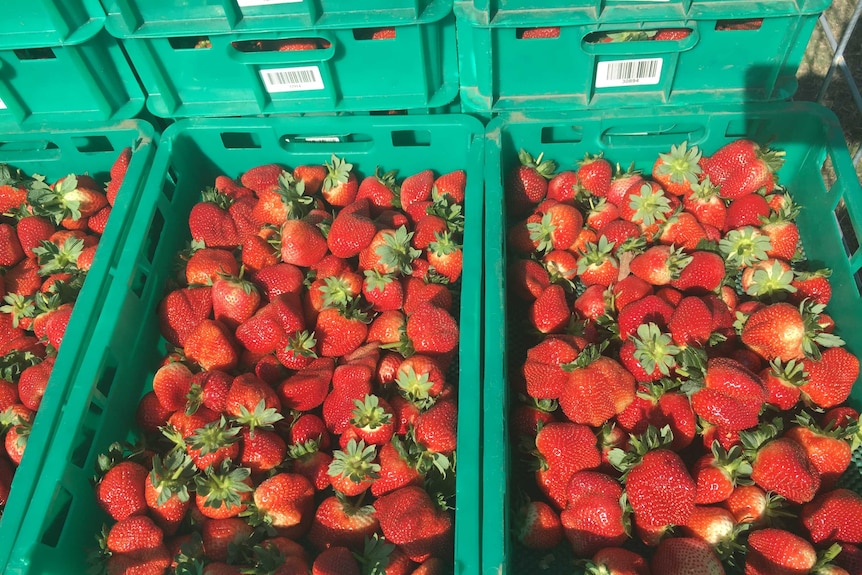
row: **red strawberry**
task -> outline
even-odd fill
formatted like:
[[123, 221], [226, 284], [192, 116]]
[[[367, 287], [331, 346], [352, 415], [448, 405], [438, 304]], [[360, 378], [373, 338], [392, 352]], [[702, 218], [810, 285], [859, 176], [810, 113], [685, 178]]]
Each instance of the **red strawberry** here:
[[862, 529], [858, 521], [859, 514], [862, 509], [862, 498], [856, 493], [848, 489], [836, 489], [818, 495], [815, 499], [805, 505], [802, 510], [801, 519], [809, 533], [811, 539], [815, 544], [836, 542], [858, 544], [862, 543]]
[[328, 469], [333, 488], [337, 491], [347, 496], [354, 496], [365, 492], [379, 476], [380, 465], [374, 462], [377, 456], [376, 446], [372, 445], [367, 445], [361, 440], [350, 439], [343, 450], [337, 450], [333, 452], [333, 460]]
[[315, 330], [317, 337], [320, 354], [327, 357], [333, 357], [345, 355], [357, 349], [366, 340], [368, 329], [365, 316], [359, 312], [348, 310], [344, 311], [334, 308], [329, 308], [324, 310], [318, 315]]
[[189, 459], [176, 450], [163, 459], [156, 456], [153, 460], [153, 469], [145, 484], [145, 495], [150, 514], [158, 526], [167, 535], [173, 535], [179, 527], [190, 505], [188, 486], [194, 470]]
[[455, 283], [460, 277], [462, 272], [463, 258], [462, 246], [453, 240], [448, 232], [445, 232], [441, 235], [435, 236], [435, 240], [429, 244], [427, 252], [427, 258], [429, 263], [438, 273], [444, 277], [451, 283]]
[[675, 537], [662, 540], [657, 549], [650, 563], [652, 573], [663, 573], [679, 575], [724, 575], [725, 572], [721, 562], [709, 544], [697, 538], [687, 537]]
[[[796, 420], [799, 425], [792, 427], [785, 433], [785, 437], [792, 439], [801, 445], [805, 451], [809, 460], [820, 476], [822, 486], [828, 488], [833, 486], [850, 465], [851, 457], [851, 447], [848, 441], [848, 430], [840, 427], [822, 428], [815, 423], [809, 414], [803, 412], [798, 415]], [[849, 430], [853, 434], [852, 426]]]
[[574, 201], [578, 188], [578, 176], [577, 172], [571, 171], [564, 171], [557, 174], [549, 181], [548, 185], [547, 198], [561, 202], [565, 202], [570, 203]]
[[606, 287], [617, 281], [619, 274], [619, 263], [612, 253], [615, 246], [603, 235], [597, 243], [587, 242], [585, 250], [578, 261], [578, 273], [582, 282], [587, 286], [598, 285]]
[[440, 176], [434, 181], [434, 190], [432, 190], [432, 198], [439, 198], [446, 199], [448, 196], [448, 201], [452, 203], [463, 203], [465, 198], [466, 178], [466, 173], [462, 170], [457, 170]]
[[303, 183], [305, 193], [311, 195], [319, 193], [324, 185], [327, 174], [326, 166], [317, 164], [319, 165], [301, 165], [294, 168], [293, 172], [293, 176], [296, 181]]
[[191, 332], [185, 340], [185, 352], [187, 357], [205, 369], [212, 369], [231, 370], [237, 365], [239, 357], [230, 331], [223, 323], [213, 320], [202, 320]]
[[530, 549], [551, 549], [555, 547], [561, 542], [563, 535], [562, 526], [558, 513], [549, 505], [541, 501], [528, 501], [516, 508], [514, 520], [516, 537], [521, 544]]
[[612, 168], [609, 162], [601, 157], [601, 153], [597, 156], [590, 156], [588, 153], [580, 163], [577, 172], [579, 185], [593, 195], [599, 197], [605, 197], [608, 193], [610, 187], [612, 175]]
[[430, 200], [431, 196], [431, 192], [434, 185], [435, 179], [433, 172], [429, 170], [425, 170], [405, 178], [402, 182], [400, 192], [400, 201], [402, 210], [407, 210], [414, 204]]
[[727, 451], [715, 441], [712, 446], [712, 453], [702, 456], [694, 465], [693, 474], [697, 484], [696, 504], [703, 505], [717, 503], [727, 500], [733, 493], [736, 488], [738, 478], [746, 478], [751, 472], [751, 465], [742, 458], [742, 450], [738, 445]]
[[536, 436], [534, 455], [538, 458], [539, 466], [536, 475], [539, 487], [559, 509], [564, 509], [567, 503], [567, 492], [570, 479], [578, 471], [597, 468], [601, 462], [596, 443], [596, 438], [587, 426], [566, 422], [552, 422], [541, 428]]
[[436, 306], [432, 303], [420, 304], [407, 318], [406, 333], [417, 353], [434, 354], [444, 354], [452, 351], [457, 347], [459, 338], [459, 330], [456, 322], [449, 312]]
[[327, 245], [332, 254], [338, 257], [345, 258], [356, 256], [370, 244], [377, 230], [370, 218], [369, 203], [368, 199], [361, 199], [340, 211], [333, 221], [327, 239]]
[[107, 549], [113, 553], [129, 553], [158, 548], [163, 544], [163, 531], [157, 527], [149, 517], [142, 515], [137, 515], [122, 519], [112, 526], [107, 537]]
[[148, 476], [148, 470], [141, 465], [130, 461], [123, 461], [108, 469], [96, 487], [96, 498], [101, 508], [117, 521], [136, 515], [142, 515], [146, 513], [147, 507], [145, 495], [145, 482]]
[[229, 549], [232, 545], [240, 545], [246, 542], [252, 534], [253, 528], [243, 519], [233, 517], [221, 519], [209, 519], [202, 521], [200, 529], [204, 553], [207, 557], [216, 561], [228, 561]]
[[768, 528], [751, 533], [748, 540], [749, 550], [746, 556], [746, 562], [745, 571], [747, 575], [784, 575], [809, 573], [817, 561], [816, 551], [808, 541], [787, 531], [778, 529]]
[[360, 568], [358, 562], [349, 549], [345, 547], [335, 546], [328, 548], [321, 552], [314, 561], [312, 567], [311, 575], [360, 575]]
[[374, 175], [366, 177], [360, 184], [357, 192], [356, 201], [367, 199], [371, 206], [371, 210], [373, 214], [392, 207], [397, 196], [395, 178], [397, 171], [382, 173], [379, 166], [375, 169]]
[[519, 154], [520, 165], [511, 170], [506, 181], [505, 187], [509, 205], [515, 214], [526, 212], [539, 203], [547, 196], [548, 181], [556, 168], [556, 163], [550, 160], [543, 160], [543, 153], [534, 159], [527, 151], [521, 150]]
[[306, 367], [284, 380], [278, 387], [278, 393], [283, 406], [300, 411], [308, 411], [322, 405], [328, 393], [334, 367], [334, 361], [328, 357], [323, 357], [314, 360]]
[[453, 454], [457, 445], [457, 408], [454, 401], [438, 401], [426, 411], [420, 414], [416, 423], [415, 430], [416, 441], [428, 450], [434, 453], [438, 453], [448, 456]]
[[314, 498], [314, 487], [306, 478], [300, 475], [288, 473], [278, 473], [261, 482], [254, 491], [253, 498], [257, 511], [266, 517], [268, 523], [277, 528], [288, 528], [309, 520], [313, 514]]
[[245, 172], [241, 178], [241, 182], [243, 186], [252, 190], [259, 194], [264, 191], [275, 191], [279, 186], [279, 179], [283, 171], [282, 166], [274, 164], [268, 164], [255, 167]]
[[538, 297], [530, 308], [530, 322], [540, 333], [557, 333], [563, 331], [568, 324], [571, 316], [571, 310], [566, 300], [565, 291], [561, 286], [554, 284], [546, 288]]
[[15, 230], [10, 224], [4, 223], [0, 223], [0, 266], [11, 267], [21, 261], [24, 257], [24, 252]]
[[714, 184], [720, 187], [721, 197], [734, 199], [765, 189], [768, 194], [775, 186], [773, 174], [783, 163], [784, 153], [763, 148], [750, 140], [737, 140], [722, 147], [705, 161], [704, 171]]
[[806, 299], [811, 301], [816, 304], [825, 305], [829, 303], [832, 294], [831, 285], [827, 279], [832, 273], [828, 270], [820, 270], [813, 272], [795, 272], [795, 277], [791, 284], [797, 290], [789, 294], [788, 298], [792, 303], [799, 304]]
[[623, 548], [617, 547], [607, 547], [597, 552], [592, 559], [592, 563], [596, 568], [591, 572], [592, 566], [588, 565], [587, 573], [591, 575], [602, 573], [606, 575], [649, 575], [649, 567], [646, 559], [638, 554]]
[[772, 491], [795, 503], [805, 503], [812, 500], [820, 486], [820, 478], [816, 470], [810, 462], [804, 449], [795, 441], [789, 438], [769, 439], [770, 433], [764, 435], [744, 433], [741, 438], [752, 460], [752, 470], [751, 477], [757, 485], [768, 491]]
[[207, 287], [201, 288], [186, 288], [169, 292], [159, 304], [158, 313], [161, 334], [173, 345], [183, 346], [190, 333], [195, 329], [200, 322], [208, 318], [212, 309], [211, 289]]
[[416, 486], [408, 486], [378, 498], [374, 504], [383, 534], [388, 541], [397, 545], [413, 560], [421, 562], [431, 557], [446, 557], [452, 549], [453, 521], [447, 512], [438, 508], [424, 488]]
[[[745, 226], [759, 226], [770, 215], [770, 208], [765, 198], [759, 194], [750, 194], [736, 199], [728, 203], [724, 230], [727, 231], [744, 227]], [[795, 250], [795, 243], [792, 249]]]
[[239, 267], [235, 258], [228, 250], [205, 248], [194, 252], [186, 265], [186, 279], [189, 286], [202, 285], [210, 285], [222, 274], [239, 275]]
[[727, 207], [719, 195], [719, 190], [708, 177], [698, 184], [691, 184], [692, 191], [684, 197], [683, 204], [685, 210], [693, 214], [701, 224], [708, 225], [720, 230], [726, 229]]
[[653, 246], [634, 258], [630, 264], [632, 273], [654, 286], [666, 285], [680, 278], [680, 274], [692, 261], [692, 256], [686, 254], [681, 249], [674, 249], [670, 246]]
[[580, 557], [590, 556], [605, 547], [619, 546], [628, 538], [626, 534], [622, 508], [619, 499], [600, 494], [589, 494], [574, 502], [570, 503], [562, 512], [560, 516], [564, 532], [575, 554]]
[[47, 241], [56, 231], [54, 224], [46, 218], [39, 216], [28, 216], [19, 220], [15, 229], [21, 246], [25, 254], [29, 258], [35, 258], [36, 254], [32, 250], [41, 247], [41, 241]]
[[672, 316], [673, 308], [666, 302], [657, 296], [651, 295], [629, 304], [620, 310], [618, 318], [620, 337], [626, 339], [635, 334], [639, 326], [645, 323], [653, 323], [662, 329], [666, 327]]
[[[352, 171], [353, 165], [338, 157], [333, 154], [330, 161], [325, 164], [328, 172], [322, 183], [322, 195], [330, 205], [335, 206], [342, 207], [350, 205], [354, 200], [358, 191], [359, 183], [355, 175]], [[315, 193], [311, 190], [306, 190], [307, 193]]]
[[323, 500], [317, 508], [308, 536], [309, 541], [318, 549], [322, 550], [332, 546], [342, 546], [360, 552], [363, 548], [366, 537], [371, 538], [380, 526], [374, 514], [374, 508], [370, 506], [360, 506], [351, 502], [337, 491], [335, 496], [331, 496]]
[[660, 154], [652, 169], [652, 177], [669, 193], [679, 197], [691, 192], [691, 185], [697, 183], [702, 170], [700, 165], [701, 153], [697, 146], [687, 147], [687, 141], [678, 146], [672, 145], [669, 153]]
[[159, 368], [153, 378], [153, 391], [163, 407], [172, 411], [177, 411], [186, 407], [187, 397], [191, 390], [193, 377], [192, 373], [185, 364], [178, 362], [171, 362]]
[[22, 404], [29, 409], [35, 411], [39, 408], [50, 378], [54, 364], [54, 356], [49, 356], [39, 363], [26, 368], [20, 373], [18, 383], [18, 395]]
[[828, 408], [836, 406], [848, 398], [852, 387], [859, 375], [859, 359], [842, 347], [833, 347], [823, 351], [821, 359], [817, 360], [806, 358], [803, 362], [804, 369], [808, 374], [808, 382], [799, 389], [811, 403], [822, 408]]
[[523, 39], [545, 39], [558, 38], [560, 34], [560, 27], [538, 27], [536, 28], [529, 28], [523, 30], [520, 37]]
[[309, 266], [323, 258], [328, 251], [327, 240], [316, 226], [302, 220], [287, 220], [282, 227], [281, 234], [282, 241], [281, 248], [281, 257], [283, 262], [299, 266]]

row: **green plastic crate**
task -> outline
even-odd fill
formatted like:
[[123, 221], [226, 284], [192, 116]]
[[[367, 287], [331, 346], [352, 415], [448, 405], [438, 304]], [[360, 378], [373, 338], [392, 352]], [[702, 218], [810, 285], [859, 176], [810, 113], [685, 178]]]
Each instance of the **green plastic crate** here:
[[[752, 2], [748, 10], [718, 11], [701, 16], [674, 16], [647, 18], [631, 7], [627, 19], [574, 21], [563, 18], [545, 24], [561, 27], [557, 38], [521, 38], [524, 29], [537, 25], [527, 20], [489, 25], [476, 23], [460, 4], [456, 6], [463, 111], [488, 114], [516, 111], [614, 108], [668, 104], [686, 105], [707, 102], [771, 101], [790, 98], [797, 89], [796, 73], [820, 13], [831, 0], [809, 1], [804, 9], [787, 9], [786, 3], [774, 2], [785, 10], [771, 7], [772, 2]], [[600, 43], [595, 40], [600, 33], [644, 31], [684, 27], [692, 32], [682, 40]], [[751, 19], [763, 19], [758, 29], [745, 30], [724, 29]]]
[[0, 49], [18, 49], [77, 44], [92, 37], [102, 29], [105, 21], [105, 14], [98, 0], [3, 0], [3, 17], [0, 21]]
[[[402, 177], [429, 167], [441, 172], [465, 168], [467, 175], [465, 257], [460, 306], [459, 429], [456, 516], [455, 573], [472, 575], [479, 572], [480, 528], [480, 340], [483, 170], [483, 128], [479, 122], [466, 116], [431, 116], [188, 120], [172, 125], [163, 135], [144, 194], [131, 225], [121, 262], [105, 300], [110, 312], [101, 315], [88, 346], [79, 372], [47, 458], [56, 464], [44, 467], [36, 489], [40, 495], [30, 505], [5, 573], [76, 574], [85, 572], [85, 550], [95, 546], [94, 537], [107, 517], [97, 505], [90, 480], [96, 458], [113, 441], [124, 439], [134, 432], [134, 415], [140, 396], [151, 389], [151, 382], [166, 346], [159, 334], [156, 308], [165, 292], [165, 281], [173, 272], [174, 255], [189, 239], [187, 216], [202, 191], [219, 174], [237, 175], [256, 165], [275, 161], [290, 166], [327, 160], [333, 152], [350, 160], [362, 174], [372, 173], [377, 165], [399, 170]], [[340, 137], [341, 143], [304, 141], [312, 137]]]
[[773, 14], [817, 11], [825, 9], [823, 0], [579, 0], [455, 0], [455, 6], [475, 24], [513, 25], [555, 25], [560, 23], [611, 22], [660, 19], [707, 18], [738, 18], [756, 9], [763, 14]]
[[[502, 116], [488, 124], [486, 150], [485, 329], [483, 469], [501, 472], [484, 474], [483, 503], [483, 572], [487, 575], [522, 574], [536, 571], [548, 552], [530, 552], [515, 542], [510, 533], [509, 502], [513, 486], [507, 471], [511, 469], [507, 416], [509, 403], [508, 372], [520, 369], [528, 345], [516, 326], [524, 324], [524, 308], [507, 309], [506, 286], [506, 220], [503, 178], [517, 162], [517, 153], [521, 148], [559, 162], [562, 170], [573, 166], [586, 152], [603, 153], [611, 161], [649, 171], [658, 154], [685, 140], [710, 154], [729, 141], [746, 136], [786, 152], [786, 161], [780, 172], [781, 181], [802, 209], [797, 221], [805, 252], [815, 268], [832, 267], [833, 297], [827, 309], [838, 322], [837, 330], [853, 353], [862, 356], [862, 249], [862, 194], [839, 123], [830, 111], [811, 103], [778, 103], [769, 105], [692, 107], [666, 110], [606, 111], [600, 114], [576, 113], [523, 116], [511, 121]], [[861, 492], [862, 484], [862, 453], [857, 452], [844, 484]], [[557, 562], [544, 561], [549, 575], [572, 573], [572, 564], [567, 562], [564, 541]], [[834, 184], [828, 187], [820, 170], [828, 160], [838, 177]], [[849, 403], [857, 409], [862, 408], [862, 388], [858, 380]]]
[[84, 285], [77, 300], [59, 353], [34, 423], [24, 456], [14, 478], [9, 498], [0, 522], [0, 572], [11, 575], [14, 571], [5, 567], [12, 552], [15, 538], [22, 528], [30, 499], [37, 493], [36, 486], [51, 443], [78, 370], [82, 367], [83, 353], [100, 316], [110, 278], [118, 266], [129, 229], [128, 224], [136, 210], [154, 154], [153, 129], [149, 124], [139, 121], [128, 121], [115, 126], [89, 129], [13, 132], [0, 135], [0, 163], [7, 163], [20, 169], [27, 174], [40, 173], [52, 181], [72, 173], [87, 172], [98, 180], [108, 180], [109, 169], [123, 148], [131, 146], [134, 151], [124, 182], [117, 195], [110, 218]]
[[350, 28], [360, 26], [387, 26], [436, 20], [451, 11], [453, 0], [190, 0], [180, 3], [170, 0], [101, 0], [107, 13], [106, 28], [117, 37], [156, 37], [178, 35], [285, 30], [299, 30], [314, 27], [337, 28]]
[[30, 129], [80, 126], [86, 124], [108, 124], [134, 117], [143, 108], [144, 96], [118, 41], [103, 31], [88, 40], [76, 45], [0, 50], [0, 129]]
[[[369, 29], [316, 29], [292, 33], [274, 32], [210, 35], [211, 48], [194, 48], [199, 38], [130, 38], [122, 41], [148, 93], [147, 107], [156, 116], [177, 118], [207, 116], [230, 116], [311, 112], [343, 112], [440, 107], [451, 103], [459, 93], [454, 17], [450, 14], [441, 20], [395, 27], [395, 38], [382, 40], [362, 39]], [[254, 52], [242, 51], [235, 46], [247, 46], [249, 42], [286, 40], [293, 38], [315, 38], [328, 48], [289, 52], [267, 51]]]

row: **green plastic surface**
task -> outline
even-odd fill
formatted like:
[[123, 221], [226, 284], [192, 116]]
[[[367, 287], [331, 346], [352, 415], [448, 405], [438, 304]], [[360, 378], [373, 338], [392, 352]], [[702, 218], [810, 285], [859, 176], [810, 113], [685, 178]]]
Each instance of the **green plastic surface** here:
[[154, 154], [153, 129], [149, 124], [139, 121], [128, 121], [115, 126], [89, 129], [16, 132], [0, 134], [0, 162], [15, 166], [27, 174], [40, 173], [52, 181], [72, 173], [88, 173], [100, 181], [109, 179], [109, 169], [123, 148], [131, 146], [134, 151], [124, 182], [118, 193], [109, 220], [83, 287], [76, 302], [49, 382], [36, 417], [23, 459], [15, 475], [8, 501], [0, 521], [0, 572], [9, 575], [15, 572], [7, 564], [17, 535], [24, 528], [27, 509], [46, 461], [56, 461], [47, 458], [48, 450], [79, 369], [91, 369], [83, 360], [83, 353], [94, 334], [112, 275], [120, 264], [122, 250], [130, 230], [129, 224], [139, 202]]
[[[519, 148], [558, 161], [561, 169], [572, 169], [585, 153], [603, 153], [611, 161], [649, 171], [657, 155], [685, 139], [710, 155], [722, 145], [742, 136], [786, 152], [786, 161], [780, 172], [780, 180], [802, 209], [797, 221], [805, 251], [814, 269], [832, 267], [833, 296], [827, 310], [837, 321], [836, 331], [846, 340], [848, 349], [857, 355], [862, 354], [862, 249], [862, 193], [837, 119], [827, 109], [808, 103], [777, 103], [761, 105], [630, 111], [605, 111], [600, 114], [574, 113], [498, 118], [488, 124], [486, 150], [485, 335], [483, 469], [483, 574], [490, 575], [538, 573], [542, 562], [548, 575], [576, 573], [564, 542], [555, 561], [548, 561], [549, 552], [530, 552], [515, 542], [510, 535], [509, 500], [514, 488], [506, 471], [518, 462], [510, 460], [507, 419], [509, 401], [508, 374], [520, 369], [527, 349], [523, 329], [524, 306], [508, 308], [506, 294], [506, 217], [503, 192], [503, 176], [516, 165]], [[858, 489], [862, 472], [858, 453], [843, 484]], [[828, 188], [820, 171], [828, 158], [837, 175], [837, 181]], [[857, 381], [849, 403], [858, 410], [862, 405], [862, 385]]]
[[364, 26], [387, 26], [438, 20], [451, 11], [453, 0], [269, 0], [187, 0], [181, 3], [171, 0], [103, 0], [107, 16], [106, 28], [116, 37], [153, 37], [177, 35], [296, 30], [314, 27], [337, 28], [350, 28]]
[[[796, 73], [816, 24], [819, 10], [829, 5], [827, 0], [811, 11], [782, 11], [765, 8], [770, 2], [750, 3], [757, 6], [747, 11], [727, 12], [722, 16], [683, 17], [646, 20], [630, 8], [630, 19], [610, 22], [589, 21], [574, 24], [562, 19], [558, 38], [520, 38], [526, 23], [487, 26], [475, 24], [458, 9], [458, 34], [462, 105], [465, 112], [490, 113], [531, 110], [537, 111], [625, 107], [712, 102], [770, 101], [790, 98], [797, 89]], [[682, 40], [595, 43], [594, 34], [687, 27], [692, 33]], [[724, 30], [729, 18], [736, 21], [762, 17], [762, 24], [756, 30]], [[617, 72], [624, 81], [603, 86]], [[641, 73], [627, 73], [623, 69], [635, 70], [637, 60], [643, 62]], [[652, 74], [644, 73], [650, 66], [659, 66]]]
[[[472, 117], [439, 115], [399, 117], [280, 118], [220, 120], [195, 119], [175, 123], [163, 134], [148, 182], [125, 243], [122, 260], [106, 298], [107, 310], [98, 320], [68, 402], [47, 459], [55, 463], [43, 469], [36, 491], [42, 495], [31, 503], [6, 574], [84, 574], [86, 549], [93, 549], [96, 534], [107, 517], [97, 506], [90, 480], [96, 458], [112, 442], [134, 434], [134, 416], [139, 398], [148, 390], [166, 346], [159, 333], [156, 309], [165, 292], [165, 281], [173, 272], [174, 256], [190, 238], [187, 221], [190, 210], [218, 174], [237, 175], [258, 164], [277, 162], [288, 166], [328, 160], [332, 152], [347, 158], [363, 174], [372, 173], [378, 164], [389, 170], [398, 169], [402, 177], [429, 167], [441, 173], [457, 169], [467, 171], [465, 259], [460, 301], [459, 424], [456, 512], [455, 574], [476, 575], [480, 567], [480, 446], [481, 364], [480, 360], [483, 163], [483, 126]], [[315, 137], [340, 137], [341, 143], [303, 141]]]
[[[438, 107], [451, 103], [459, 92], [454, 18], [451, 14], [440, 21], [395, 27], [395, 38], [376, 40], [361, 39], [362, 29], [317, 29], [291, 33], [280, 32], [210, 35], [211, 48], [197, 49], [169, 38], [135, 38], [122, 41], [148, 93], [147, 107], [154, 115], [165, 117], [231, 116], [312, 112], [345, 112]], [[265, 40], [282, 40], [292, 38], [316, 38], [329, 43], [329, 48], [290, 52], [241, 52], [232, 43]], [[262, 74], [294, 80], [310, 80], [309, 67], [316, 81], [296, 91], [268, 91]]]
[[110, 124], [133, 117], [143, 108], [144, 96], [118, 42], [103, 30], [92, 38], [76, 45], [21, 49], [0, 49], [0, 128], [9, 130], [82, 126], [86, 124]]
[[102, 29], [105, 21], [105, 14], [98, 0], [3, 0], [2, 5], [3, 16], [0, 20], [0, 49], [17, 49], [78, 44], [92, 37]]
[[582, 0], [455, 0], [455, 6], [460, 16], [467, 17], [473, 24], [482, 24], [530, 26], [599, 22], [605, 23], [692, 18], [707, 18], [716, 19], [753, 17], [748, 15], [756, 12], [762, 15], [774, 15], [821, 12], [831, 4], [831, 0]]

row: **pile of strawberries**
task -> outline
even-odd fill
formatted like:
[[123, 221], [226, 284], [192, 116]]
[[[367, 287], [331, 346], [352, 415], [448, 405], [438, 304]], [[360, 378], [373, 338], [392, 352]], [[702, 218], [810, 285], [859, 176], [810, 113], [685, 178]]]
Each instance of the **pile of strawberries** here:
[[237, 574], [432, 574], [451, 566], [453, 549], [453, 506], [457, 408], [454, 370], [458, 347], [457, 290], [462, 269], [463, 207], [466, 177], [462, 170], [437, 177], [428, 169], [396, 182], [396, 173], [379, 171], [360, 179], [349, 162], [334, 156], [324, 165], [301, 165], [290, 171], [274, 163], [249, 169], [238, 181], [220, 175], [189, 213], [191, 247], [179, 255], [179, 273], [159, 305], [158, 322], [171, 350], [153, 376], [153, 390], [141, 399], [136, 418], [144, 436], [141, 450], [114, 448], [100, 459], [101, 477], [96, 486], [98, 504], [116, 521], [102, 535], [102, 565], [108, 573], [162, 573], [170, 567], [178, 573]]
[[76, 299], [89, 269], [131, 158], [131, 150], [127, 148], [121, 152], [110, 171], [110, 180], [106, 186], [87, 175], [69, 175], [49, 185], [41, 175], [27, 176], [7, 165], [0, 165], [0, 433], [5, 443], [5, 453], [0, 453], [0, 513], [7, 502], [14, 472], [23, 456], [35, 414], [41, 402]]
[[516, 503], [517, 539], [531, 549], [552, 549], [565, 540], [578, 558], [586, 560], [590, 573], [684, 574], [724, 573], [726, 568], [754, 575], [862, 573], [862, 495], [836, 486], [861, 438], [857, 412], [844, 405], [859, 374], [859, 360], [844, 348], [825, 309], [831, 295], [828, 270], [809, 270], [800, 248], [795, 206], [775, 177], [784, 155], [743, 139], [725, 145], [709, 157], [683, 143], [656, 158], [650, 178], [636, 171], [615, 169], [601, 156], [587, 156], [575, 170], [557, 172], [554, 162], [521, 151], [519, 164], [507, 177], [509, 283], [512, 309], [523, 309], [521, 332], [537, 333], [510, 371], [516, 403], [510, 414], [512, 442], [534, 470], [520, 477], [527, 496]]

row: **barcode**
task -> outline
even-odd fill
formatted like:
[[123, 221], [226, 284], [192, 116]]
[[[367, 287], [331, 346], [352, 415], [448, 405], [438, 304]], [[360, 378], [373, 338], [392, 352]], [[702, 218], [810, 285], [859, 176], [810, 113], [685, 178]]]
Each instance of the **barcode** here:
[[237, 7], [243, 7], [266, 6], [272, 5], [292, 3], [298, 3], [304, 0], [237, 0]]
[[308, 90], [321, 90], [325, 88], [318, 66], [308, 66], [304, 67], [273, 69], [261, 70], [260, 73], [266, 89], [271, 93], [286, 92]]
[[663, 60], [658, 58], [650, 59], [626, 60], [607, 62], [601, 62], [597, 65], [595, 88], [616, 87], [634, 85], [651, 85], [658, 84], [660, 80]]

